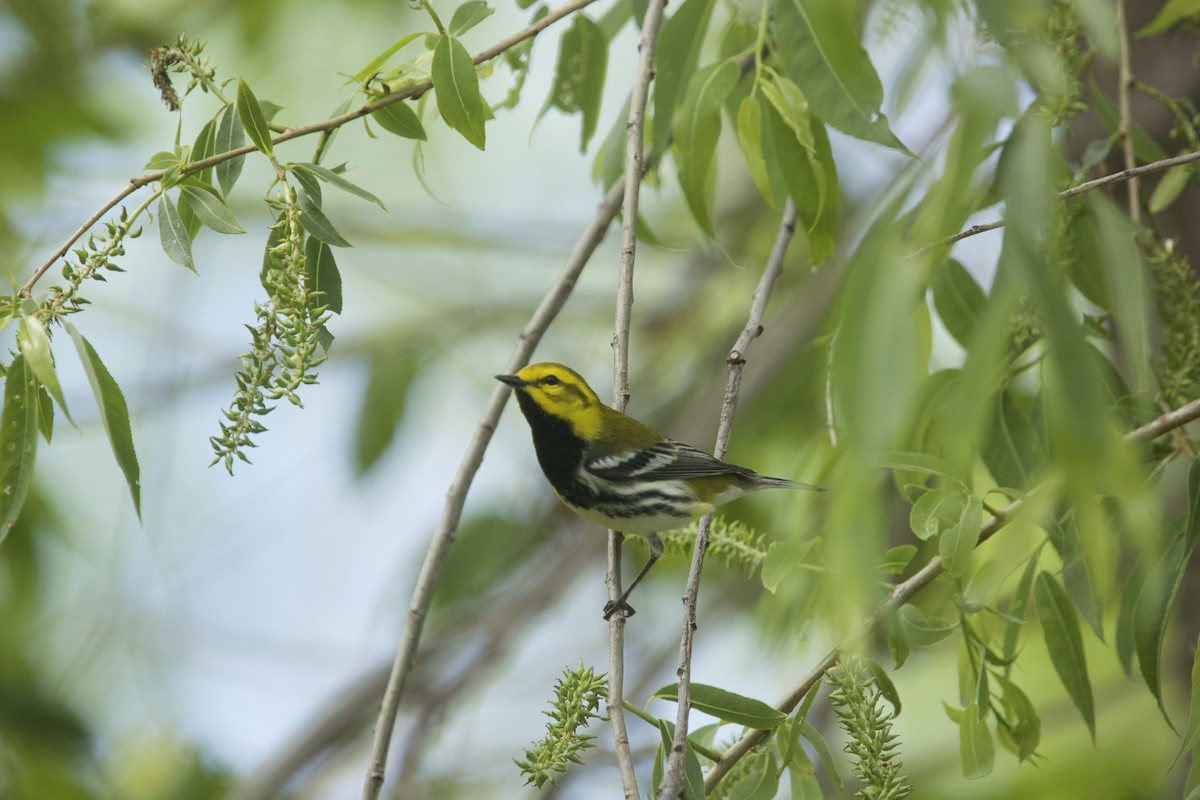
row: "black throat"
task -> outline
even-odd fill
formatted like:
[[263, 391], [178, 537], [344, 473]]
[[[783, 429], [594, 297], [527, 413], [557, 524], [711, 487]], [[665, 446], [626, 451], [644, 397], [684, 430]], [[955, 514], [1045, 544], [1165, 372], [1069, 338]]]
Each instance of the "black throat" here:
[[547, 479], [561, 497], [570, 502], [586, 491], [577, 478], [577, 471], [582, 461], [586, 442], [575, 434], [566, 420], [547, 413], [532, 399], [522, 391], [516, 391], [516, 396], [521, 409], [531, 429], [535, 448], [539, 463]]

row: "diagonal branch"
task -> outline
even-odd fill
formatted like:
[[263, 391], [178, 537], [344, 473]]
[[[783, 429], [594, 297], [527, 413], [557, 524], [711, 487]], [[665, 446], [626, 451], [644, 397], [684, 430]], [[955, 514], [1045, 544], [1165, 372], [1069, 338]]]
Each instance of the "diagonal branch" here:
[[[1056, 196], [1060, 199], [1067, 199], [1114, 183], [1132, 181], [1141, 176], [1200, 161], [1200, 151], [1193, 151], [1169, 158], [1129, 168], [1093, 179], [1061, 191]], [[963, 239], [1001, 228], [1005, 224], [1003, 219], [989, 223], [976, 225], [959, 232], [927, 244], [914, 251], [910, 257], [917, 257], [932, 250], [951, 245]]]
[[[781, 712], [790, 713], [808, 693], [836, 663], [841, 651], [855, 646], [873, 634], [883, 625], [884, 621], [928, 586], [943, 572], [943, 562], [940, 556], [935, 556], [919, 571], [893, 588], [889, 595], [859, 627], [856, 631], [839, 645], [828, 652], [795, 684], [788, 690], [775, 706]], [[1126, 434], [1123, 440], [1133, 443], [1149, 441], [1200, 418], [1200, 398], [1164, 414], [1149, 423]], [[710, 793], [733, 766], [767, 735], [766, 731], [748, 730], [740, 739], [723, 752], [720, 759], [714, 763], [705, 779], [705, 792]], [[979, 541], [980, 545], [1001, 530], [1026, 503], [1019, 498], [1000, 511], [982, 526]], [[1039, 487], [1035, 487], [1030, 493], [1038, 491]]]
[[[772, 250], [754, 295], [746, 324], [727, 356], [728, 371], [727, 384], [720, 416], [714, 455], [719, 459], [724, 458], [731, 433], [732, 419], [739, 397], [746, 352], [752, 343], [761, 333], [766, 306], [777, 278], [781, 275], [787, 250], [795, 232], [797, 212], [790, 198], [786, 205]], [[658, 797], [663, 800], [676, 797], [682, 788], [690, 706], [691, 660], [700, 577], [708, 544], [712, 518], [711, 513], [700, 520], [683, 600], [684, 620], [678, 665], [677, 716], [673, 742], [664, 779], [659, 789]]]
[[[430, 78], [414, 82], [405, 88], [366, 103], [351, 111], [316, 123], [288, 129], [271, 139], [273, 145], [316, 133], [327, 133], [391, 104], [408, 99], [418, 98], [434, 87]], [[131, 178], [129, 184], [103, 205], [45, 261], [35, 270], [30, 278], [18, 291], [18, 297], [29, 298], [36, 282], [98, 221], [132, 193], [152, 183], [162, 180], [166, 172], [160, 170]], [[528, 26], [473, 56], [473, 63], [477, 65], [492, 59], [525, 40], [533, 37], [549, 26], [597, 0], [572, 0]], [[229, 160], [255, 152], [257, 147], [251, 144], [220, 153], [188, 164], [179, 170], [178, 175], [181, 179]]]
[[[420, 571], [410, 604], [406, 628], [395, 658], [375, 728], [370, 761], [362, 793], [363, 800], [376, 800], [383, 785], [387, 756], [405, 682], [411, 671], [424, 624], [445, 556], [456, 532], [469, 488], [478, 470], [511, 390], [502, 383], [494, 390], [449, 489], [443, 511]], [[582, 270], [602, 240], [619, 207], [624, 191], [623, 181], [618, 181], [606, 194], [594, 218], [573, 249], [557, 279], [547, 292], [518, 338], [518, 342], [505, 370], [510, 373], [525, 365], [548, 327], [561, 310], [574, 287]]]
[[[642, 177], [645, 173], [647, 158], [643, 151], [643, 128], [658, 34], [667, 0], [652, 0], [645, 13], [638, 47], [639, 59], [631, 90], [629, 115], [626, 130], [626, 148], [622, 206], [622, 241], [613, 338], [614, 364], [614, 409], [623, 412], [628, 402], [628, 357], [636, 250], [638, 209]], [[614, 751], [626, 800], [637, 800], [640, 796], [625, 720], [623, 702], [625, 613], [619, 608], [609, 619], [609, 659], [607, 709], [613, 734]], [[608, 533], [608, 564], [606, 579], [610, 600], [615, 601], [621, 597], [621, 560], [623, 535], [615, 530]]]

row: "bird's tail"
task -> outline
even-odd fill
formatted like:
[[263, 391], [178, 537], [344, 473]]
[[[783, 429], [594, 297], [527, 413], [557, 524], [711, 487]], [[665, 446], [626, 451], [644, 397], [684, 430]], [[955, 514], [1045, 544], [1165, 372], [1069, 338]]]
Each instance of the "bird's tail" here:
[[824, 492], [824, 488], [809, 484], [786, 479], [757, 475], [755, 478], [755, 483], [758, 488], [780, 488]]

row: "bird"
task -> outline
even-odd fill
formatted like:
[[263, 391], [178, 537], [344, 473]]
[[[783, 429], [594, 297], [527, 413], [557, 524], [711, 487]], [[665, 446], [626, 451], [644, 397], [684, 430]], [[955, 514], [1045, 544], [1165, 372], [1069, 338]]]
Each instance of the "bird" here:
[[604, 404], [579, 373], [561, 363], [543, 362], [527, 365], [514, 374], [501, 374], [493, 377], [512, 388], [529, 426], [539, 464], [554, 493], [567, 507], [585, 519], [610, 529], [647, 538], [650, 550], [648, 560], [617, 600], [610, 601], [603, 610], [606, 621], [619, 609], [627, 618], [636, 612], [627, 602], [629, 595], [664, 552], [659, 532], [678, 528], [741, 496], [764, 489], [778, 488], [823, 491], [820, 487], [780, 478], [763, 476], [748, 468], [727, 463], [703, 451], [664, 436], [639, 421]]

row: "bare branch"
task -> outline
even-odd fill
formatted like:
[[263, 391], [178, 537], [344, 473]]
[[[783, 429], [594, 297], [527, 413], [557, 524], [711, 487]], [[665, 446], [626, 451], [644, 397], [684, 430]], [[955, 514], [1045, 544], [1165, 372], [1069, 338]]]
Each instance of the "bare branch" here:
[[[943, 572], [943, 562], [940, 556], [935, 556], [919, 571], [893, 588], [889, 595], [859, 627], [855, 632], [839, 645], [827, 652], [774, 706], [783, 713], [790, 713], [806, 695], [836, 663], [841, 651], [855, 646], [877, 631], [888, 618], [935, 580]], [[1177, 429], [1190, 422], [1200, 418], [1200, 398], [1162, 415], [1151, 422], [1128, 433], [1122, 438], [1129, 442], [1145, 442]], [[747, 731], [741, 738], [722, 753], [720, 760], [714, 763], [705, 779], [705, 792], [709, 793], [739, 760], [766, 736], [766, 731]], [[1003, 528], [1024, 505], [1025, 501], [1018, 499], [1000, 511], [982, 526], [979, 541], [980, 545]], [[1035, 487], [1030, 493], [1036, 492], [1041, 487]]]
[[[626, 143], [624, 184], [625, 189], [622, 205], [622, 242], [613, 339], [614, 363], [614, 409], [623, 412], [628, 402], [628, 356], [637, 232], [637, 222], [641, 180], [645, 172], [647, 158], [643, 151], [644, 118], [653, 71], [653, 59], [666, 0], [651, 0], [645, 13], [638, 47], [639, 59], [631, 90]], [[607, 709], [613, 734], [614, 751], [626, 800], [639, 800], [640, 796], [625, 720], [623, 701], [625, 612], [619, 608], [609, 616], [609, 657]], [[621, 561], [623, 534], [609, 530], [606, 582], [611, 602], [621, 598]]]
[[[288, 129], [271, 139], [276, 144], [316, 133], [326, 133], [393, 103], [422, 96], [432, 88], [432, 79], [424, 79], [402, 89], [367, 103], [349, 112], [312, 124]], [[162, 180], [166, 172], [160, 170], [131, 178], [129, 185], [108, 201], [35, 270], [31, 277], [18, 291], [18, 296], [28, 298], [36, 282], [94, 225], [126, 197], [149, 184]], [[597, 0], [573, 0], [530, 25], [473, 56], [474, 64], [486, 62], [523, 41], [535, 36], [547, 27]], [[179, 170], [178, 175], [180, 179], [234, 158], [256, 152], [256, 147], [252, 144], [220, 153], [188, 164]]]
[[[746, 324], [727, 356], [728, 377], [719, 423], [714, 453], [717, 458], [724, 458], [731, 433], [733, 415], [738, 401], [746, 353], [754, 339], [761, 335], [766, 306], [776, 280], [782, 272], [786, 253], [795, 231], [797, 215], [794, 203], [788, 198], [773, 247], [754, 295]], [[699, 524], [683, 600], [684, 616], [678, 667], [677, 716], [672, 747], [664, 777], [658, 793], [659, 800], [668, 800], [677, 796], [682, 788], [690, 706], [691, 659], [700, 579], [712, 521], [711, 515], [706, 515]]]
[[[443, 511], [420, 571], [410, 604], [406, 628], [395, 658], [375, 728], [371, 757], [362, 795], [363, 800], [376, 800], [383, 785], [387, 756], [405, 682], [412, 668], [424, 623], [446, 553], [457, 529], [468, 490], [479, 468], [511, 389], [503, 384], [497, 384], [449, 489]], [[570, 295], [582, 270], [602, 240], [619, 207], [624, 191], [623, 182], [617, 182], [606, 194], [594, 218], [573, 249], [557, 279], [550, 288], [520, 335], [505, 372], [515, 372], [527, 363], [537, 344]]]

